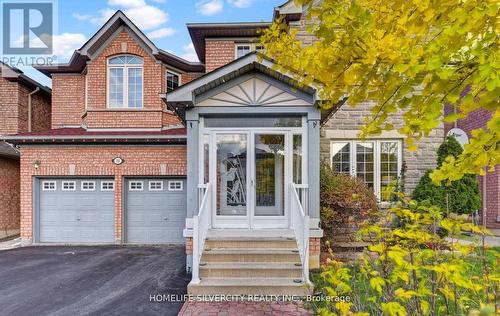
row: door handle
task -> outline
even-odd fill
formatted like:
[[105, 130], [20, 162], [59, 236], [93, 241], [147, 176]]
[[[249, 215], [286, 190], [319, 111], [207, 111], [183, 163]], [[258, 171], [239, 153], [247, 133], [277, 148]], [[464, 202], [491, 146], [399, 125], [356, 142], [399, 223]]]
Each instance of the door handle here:
[[166, 217], [162, 218], [166, 221], [168, 221], [168, 218]]
[[79, 217], [77, 217], [76, 220], [79, 221], [82, 219]]

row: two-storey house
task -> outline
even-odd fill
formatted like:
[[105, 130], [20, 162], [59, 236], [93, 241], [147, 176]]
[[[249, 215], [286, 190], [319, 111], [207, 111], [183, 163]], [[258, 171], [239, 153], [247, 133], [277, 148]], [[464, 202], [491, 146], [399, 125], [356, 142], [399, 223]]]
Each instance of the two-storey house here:
[[[388, 133], [361, 142], [356, 136], [371, 105], [368, 101], [354, 109], [345, 104], [322, 114], [316, 105], [321, 101], [315, 86], [298, 87], [291, 74], [278, 71], [273, 61], [260, 54], [259, 32], [269, 26], [271, 22], [187, 24], [200, 63], [192, 63], [159, 49], [119, 10], [89, 41], [76, 51], [68, 63], [38, 69], [53, 79], [53, 106], [50, 129], [6, 137], [21, 146], [21, 236], [27, 242], [38, 243], [105, 244], [142, 244], [185, 243], [187, 268], [193, 273], [189, 293], [264, 294], [305, 294], [309, 284], [308, 270], [319, 266], [320, 245], [319, 166], [322, 159], [327, 161], [338, 171], [352, 174], [363, 179], [379, 196], [381, 189], [406, 170], [407, 190], [411, 190], [425, 170], [434, 166], [436, 150], [443, 138], [442, 127], [420, 141], [420, 151], [412, 153], [405, 148], [402, 135]], [[274, 10], [274, 17], [284, 17], [290, 28], [298, 28], [300, 37], [306, 45], [314, 40], [305, 31], [307, 24], [304, 11], [289, 1]], [[402, 124], [401, 117], [394, 116], [395, 125]]]

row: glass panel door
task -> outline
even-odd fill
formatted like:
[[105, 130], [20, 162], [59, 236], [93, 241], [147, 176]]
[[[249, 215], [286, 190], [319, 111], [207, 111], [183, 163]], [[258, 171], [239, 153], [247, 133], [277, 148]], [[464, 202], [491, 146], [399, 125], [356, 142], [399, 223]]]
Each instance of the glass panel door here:
[[255, 207], [254, 216], [283, 216], [285, 208], [284, 202], [285, 198], [285, 135], [281, 134], [255, 134], [255, 145], [254, 149], [255, 155]]
[[234, 134], [216, 134], [216, 216], [229, 216], [238, 217], [247, 216], [247, 135], [243, 133], [238, 133]]

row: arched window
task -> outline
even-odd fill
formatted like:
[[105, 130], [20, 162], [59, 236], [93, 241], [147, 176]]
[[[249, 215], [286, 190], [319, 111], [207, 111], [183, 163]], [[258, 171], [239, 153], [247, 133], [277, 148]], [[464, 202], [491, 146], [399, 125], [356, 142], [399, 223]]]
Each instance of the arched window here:
[[108, 108], [143, 108], [143, 61], [140, 57], [128, 55], [124, 55], [108, 59]]

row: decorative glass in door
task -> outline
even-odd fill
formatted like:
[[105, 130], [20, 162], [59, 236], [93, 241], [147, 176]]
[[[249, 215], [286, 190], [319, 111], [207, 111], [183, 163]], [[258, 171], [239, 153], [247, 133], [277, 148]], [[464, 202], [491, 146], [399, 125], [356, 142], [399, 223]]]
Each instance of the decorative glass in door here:
[[284, 216], [284, 199], [285, 165], [285, 135], [275, 134], [255, 134], [255, 216]]
[[216, 139], [217, 163], [216, 168], [217, 206], [217, 215], [230, 216], [246, 216], [247, 212], [247, 134], [217, 134]]

